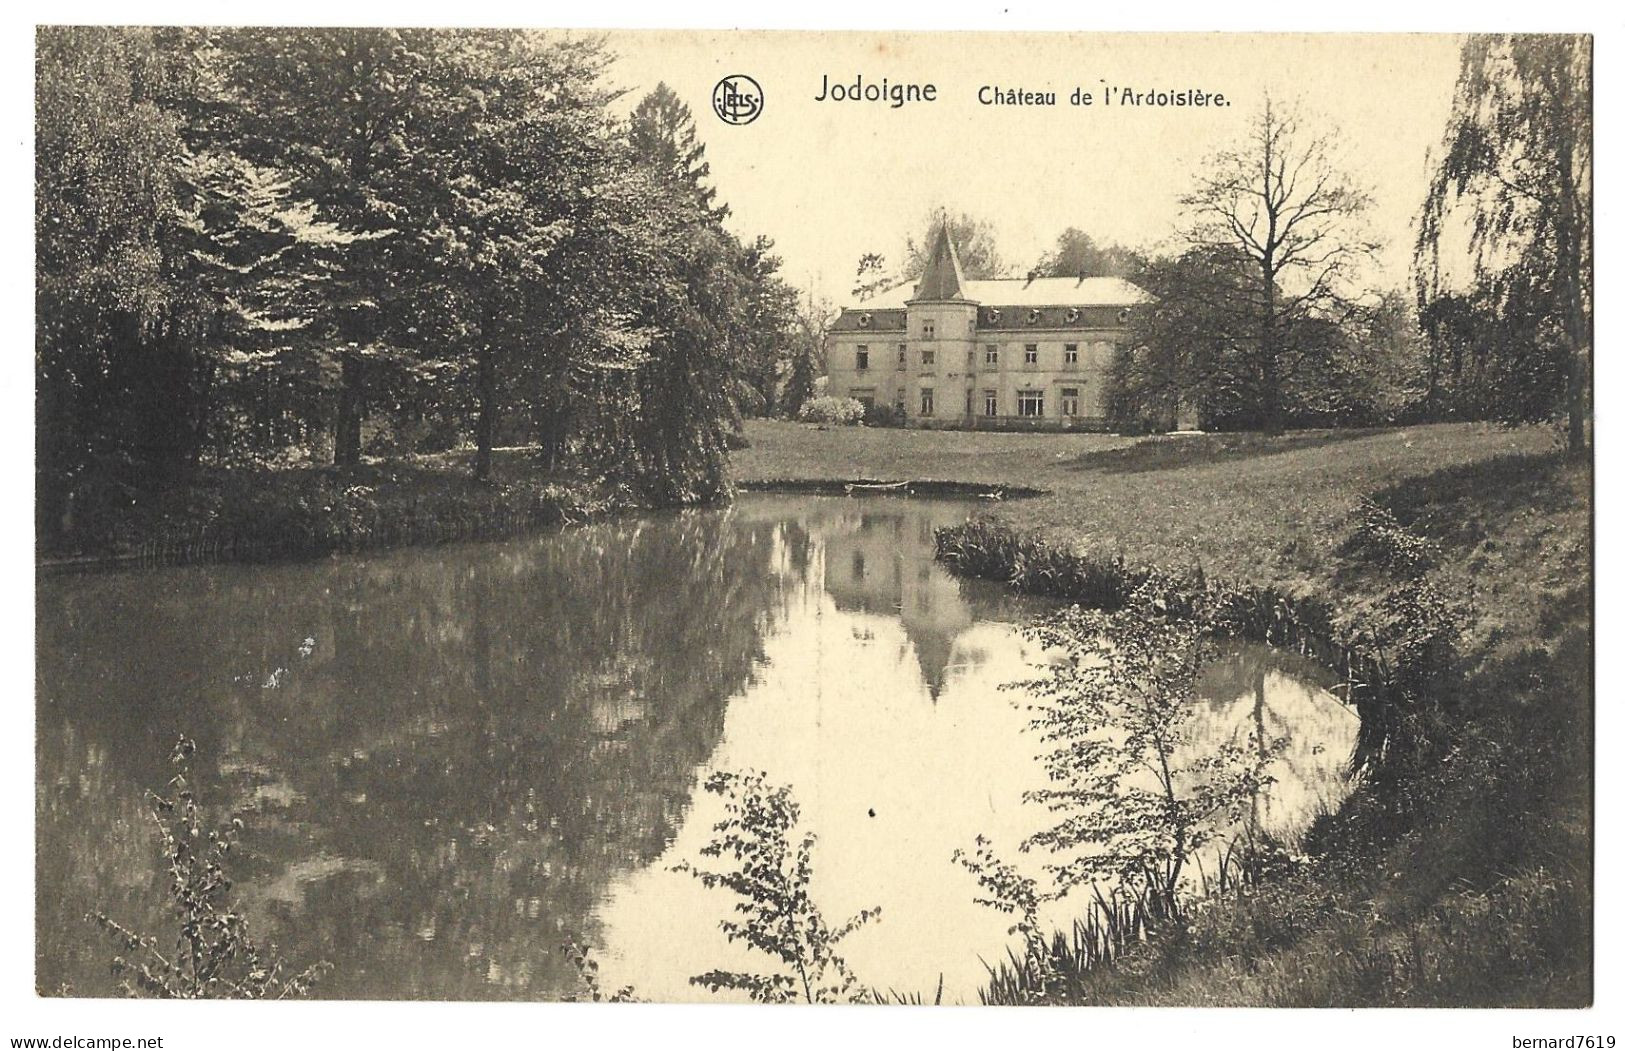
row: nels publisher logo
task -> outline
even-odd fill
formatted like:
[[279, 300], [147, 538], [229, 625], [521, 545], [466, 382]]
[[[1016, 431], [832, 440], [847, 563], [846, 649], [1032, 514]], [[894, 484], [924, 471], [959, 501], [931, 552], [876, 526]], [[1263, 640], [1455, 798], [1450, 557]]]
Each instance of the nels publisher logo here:
[[726, 77], [719, 81], [713, 90], [712, 99], [713, 110], [725, 122], [732, 125], [745, 125], [755, 120], [762, 111], [764, 99], [761, 87], [752, 77], [740, 74]]

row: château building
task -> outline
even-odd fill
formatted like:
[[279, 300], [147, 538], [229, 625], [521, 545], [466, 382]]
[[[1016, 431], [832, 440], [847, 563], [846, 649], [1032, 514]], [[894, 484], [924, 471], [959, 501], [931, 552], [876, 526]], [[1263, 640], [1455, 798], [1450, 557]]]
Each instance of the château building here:
[[1123, 343], [1129, 312], [1148, 297], [1137, 285], [1115, 277], [1064, 277], [969, 280], [964, 277], [955, 247], [945, 228], [939, 230], [919, 283], [843, 310], [832, 326], [828, 351], [828, 394], [900, 409], [910, 426], [1006, 429], [1104, 429], [1108, 423], [1104, 392], [1109, 368]]

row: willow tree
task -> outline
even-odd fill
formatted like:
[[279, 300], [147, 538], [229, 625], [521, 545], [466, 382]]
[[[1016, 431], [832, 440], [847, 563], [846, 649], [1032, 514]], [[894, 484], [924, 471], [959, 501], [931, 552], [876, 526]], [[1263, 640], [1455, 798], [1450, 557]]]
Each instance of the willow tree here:
[[[1420, 218], [1415, 260], [1419, 305], [1435, 345], [1452, 338], [1470, 345], [1470, 354], [1455, 356], [1454, 372], [1460, 373], [1463, 356], [1474, 366], [1467, 380], [1487, 413], [1512, 423], [1565, 417], [1569, 452], [1585, 450], [1592, 340], [1592, 137], [1591, 38], [1549, 35], [1472, 36], [1465, 44], [1443, 148]], [[1470, 274], [1458, 274], [1450, 265], [1460, 257], [1470, 260]]]
[[36, 358], [38, 521], [42, 536], [55, 543], [74, 531], [75, 503], [116, 500], [119, 507], [157, 483], [177, 481], [223, 447], [253, 405], [234, 376], [259, 359], [271, 329], [298, 327], [286, 285], [309, 261], [299, 233], [316, 232], [275, 173], [246, 162], [234, 149], [232, 123], [221, 107], [217, 59], [203, 30], [126, 27], [43, 27], [36, 38]]
[[1247, 335], [1243, 346], [1258, 417], [1265, 431], [1278, 434], [1284, 426], [1283, 385], [1299, 372], [1316, 365], [1322, 340], [1299, 338], [1303, 331], [1340, 323], [1353, 312], [1352, 281], [1377, 246], [1363, 234], [1363, 215], [1371, 201], [1365, 190], [1339, 168], [1332, 133], [1315, 133], [1296, 112], [1267, 98], [1240, 140], [1206, 160], [1195, 188], [1181, 199], [1187, 214], [1186, 240], [1193, 249], [1237, 251], [1248, 260], [1253, 281], [1235, 305], [1245, 313]]

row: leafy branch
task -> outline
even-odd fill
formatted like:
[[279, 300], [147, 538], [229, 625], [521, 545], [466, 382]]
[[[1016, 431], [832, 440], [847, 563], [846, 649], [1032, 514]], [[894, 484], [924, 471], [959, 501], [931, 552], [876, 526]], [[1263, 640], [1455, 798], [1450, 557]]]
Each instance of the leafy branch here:
[[149, 812], [158, 831], [170, 878], [170, 899], [180, 923], [172, 951], [166, 952], [159, 938], [139, 933], [98, 911], [86, 917], [109, 935], [120, 951], [111, 963], [121, 991], [127, 996], [172, 999], [280, 999], [305, 996], [331, 965], [323, 962], [296, 972], [271, 949], [263, 952], [251, 936], [247, 919], [228, 896], [232, 885], [223, 865], [243, 829], [240, 818], [210, 831], [193, 791], [187, 763], [196, 750], [196, 743], [182, 735], [171, 752], [171, 763], [177, 768], [167, 797], [148, 792]]
[[724, 888], [738, 897], [733, 911], [741, 918], [721, 921], [720, 926], [730, 942], [739, 941], [778, 962], [779, 969], [765, 974], [716, 969], [690, 978], [691, 983], [716, 991], [727, 989], [742, 991], [759, 1003], [813, 1003], [856, 1002], [874, 999], [870, 991], [859, 984], [836, 949], [844, 939], [880, 915], [880, 908], [865, 909], [838, 926], [828, 924], [810, 894], [813, 873], [812, 852], [816, 837], [809, 833], [794, 839], [800, 811], [788, 787], [769, 784], [762, 772], [720, 772], [710, 774], [703, 787], [724, 799], [725, 817], [713, 826], [714, 837], [699, 851], [703, 857], [732, 861], [733, 867], [706, 870], [684, 861], [672, 870], [690, 873], [708, 888]]

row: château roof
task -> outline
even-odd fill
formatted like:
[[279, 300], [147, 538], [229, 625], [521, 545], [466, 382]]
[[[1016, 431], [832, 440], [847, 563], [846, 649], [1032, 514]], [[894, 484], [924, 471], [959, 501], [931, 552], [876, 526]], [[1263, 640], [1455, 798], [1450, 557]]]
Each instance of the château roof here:
[[969, 280], [960, 278], [956, 255], [953, 260], [956, 294], [950, 296], [922, 294], [921, 290], [934, 293], [941, 289], [926, 287], [932, 275], [930, 266], [918, 286], [900, 286], [852, 308], [875, 311], [904, 307], [908, 301], [951, 299], [962, 300], [996, 308], [1132, 306], [1147, 301], [1147, 294], [1131, 282], [1117, 277], [1057, 277]]

